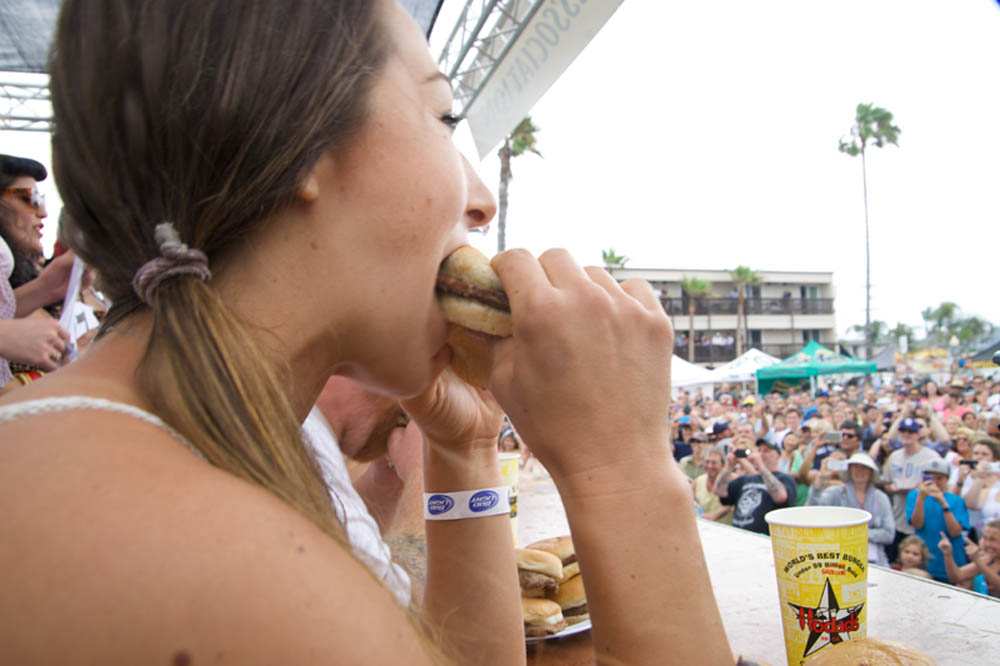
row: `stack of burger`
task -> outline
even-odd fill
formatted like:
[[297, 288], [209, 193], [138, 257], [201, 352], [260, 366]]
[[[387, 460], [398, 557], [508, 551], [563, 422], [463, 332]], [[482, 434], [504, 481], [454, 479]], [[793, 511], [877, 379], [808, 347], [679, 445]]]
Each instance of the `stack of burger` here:
[[517, 549], [516, 556], [522, 600], [526, 637], [546, 636], [557, 633], [567, 626], [589, 619], [586, 598], [581, 575], [572, 542], [569, 535], [537, 542], [524, 549]]

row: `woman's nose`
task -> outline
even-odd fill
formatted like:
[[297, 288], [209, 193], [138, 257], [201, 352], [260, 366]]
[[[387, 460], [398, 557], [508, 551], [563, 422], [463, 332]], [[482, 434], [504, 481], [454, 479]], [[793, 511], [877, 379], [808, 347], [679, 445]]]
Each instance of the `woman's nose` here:
[[496, 215], [496, 202], [492, 194], [479, 177], [475, 170], [463, 155], [462, 159], [465, 170], [468, 189], [468, 200], [465, 215], [466, 224], [468, 229], [485, 228]]

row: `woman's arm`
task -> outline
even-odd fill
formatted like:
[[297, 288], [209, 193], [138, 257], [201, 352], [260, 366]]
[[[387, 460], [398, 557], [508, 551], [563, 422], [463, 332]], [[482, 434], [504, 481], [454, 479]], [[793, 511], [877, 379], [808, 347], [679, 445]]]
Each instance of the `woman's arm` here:
[[16, 301], [16, 317], [20, 318], [28, 315], [38, 309], [59, 301], [65, 297], [66, 292], [75, 256], [73, 252], [67, 252], [53, 260], [49, 265], [45, 267], [37, 277], [14, 290]]
[[875, 501], [875, 515], [872, 522], [869, 525], [869, 540], [874, 543], [884, 545], [893, 543], [896, 531], [895, 526], [895, 522], [890, 503], [887, 496], [881, 490], [873, 489], [876, 494]]
[[490, 388], [520, 432], [552, 475], [562, 498], [587, 590], [595, 655], [601, 664], [732, 664], [733, 660], [702, 554], [689, 483], [669, 454], [669, 375], [673, 333], [659, 300], [647, 282], [632, 279], [620, 284], [600, 267], [579, 268], [564, 251], [548, 251], [537, 261], [522, 250], [513, 250], [492, 260], [509, 296], [514, 320], [514, 336], [499, 343]]

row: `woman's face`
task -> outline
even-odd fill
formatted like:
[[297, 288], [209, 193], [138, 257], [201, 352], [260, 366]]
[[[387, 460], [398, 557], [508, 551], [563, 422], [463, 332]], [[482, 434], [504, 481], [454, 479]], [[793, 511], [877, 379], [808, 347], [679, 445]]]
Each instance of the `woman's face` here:
[[973, 459], [977, 461], [994, 462], [994, 457], [991, 448], [984, 444], [980, 444], [973, 447], [972, 454]]
[[961, 457], [965, 458], [971, 454], [970, 443], [968, 438], [964, 436], [959, 436], [954, 441], [955, 450]]
[[454, 146], [451, 126], [446, 122], [452, 111], [452, 89], [433, 61], [421, 30], [395, 0], [383, 0], [380, 12], [392, 48], [370, 95], [368, 119], [353, 139], [313, 169], [319, 193], [314, 203], [320, 229], [310, 257], [314, 283], [332, 285], [318, 305], [336, 313], [337, 372], [397, 397], [420, 393], [443, 367], [446, 325], [434, 294], [438, 267], [444, 258], [467, 241], [467, 230], [488, 224], [495, 212], [495, 200]]
[[798, 435], [793, 433], [789, 433], [782, 439], [782, 446], [785, 451], [790, 453], [795, 451], [798, 447], [800, 442]]
[[922, 550], [918, 545], [910, 544], [901, 549], [899, 556], [900, 563], [904, 569], [911, 568], [923, 568], [923, 555]]
[[978, 416], [975, 413], [970, 411], [964, 414], [962, 418], [962, 421], [965, 426], [973, 429], [977, 429]]
[[988, 527], [983, 529], [980, 541], [980, 547], [994, 557], [1000, 557], [1000, 530]]
[[32, 197], [31, 192], [37, 192], [37, 182], [29, 176], [19, 176], [2, 195], [4, 204], [12, 211], [12, 215], [0, 217], [0, 221], [7, 217], [5, 232], [15, 245], [14, 249], [25, 255], [32, 256], [42, 255], [43, 250], [41, 241], [42, 237], [43, 219], [48, 216], [44, 204], [36, 197]]
[[857, 464], [849, 464], [849, 472], [852, 482], [858, 484], [869, 484], [873, 475], [873, 471], [869, 468], [863, 465]]

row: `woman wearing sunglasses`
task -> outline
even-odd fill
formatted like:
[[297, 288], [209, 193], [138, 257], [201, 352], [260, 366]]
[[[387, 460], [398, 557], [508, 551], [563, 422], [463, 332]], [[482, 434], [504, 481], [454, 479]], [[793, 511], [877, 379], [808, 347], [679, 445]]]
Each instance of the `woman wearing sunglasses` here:
[[47, 177], [45, 167], [34, 160], [0, 154], [0, 389], [8, 385], [12, 378], [10, 363], [15, 363], [48, 371], [58, 368], [69, 336], [58, 323], [44, 313], [33, 314], [38, 309], [61, 299], [65, 291], [73, 255], [56, 261], [51, 267], [38, 273], [42, 255], [41, 232], [46, 215], [43, 198], [38, 194], [37, 183]]

